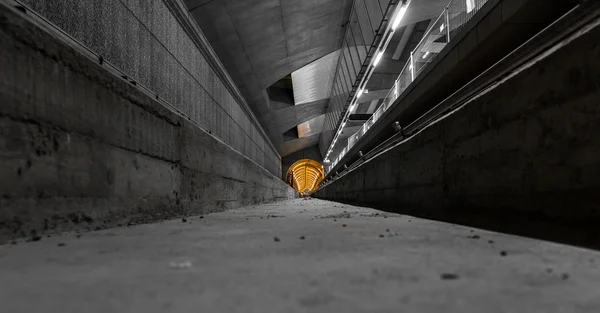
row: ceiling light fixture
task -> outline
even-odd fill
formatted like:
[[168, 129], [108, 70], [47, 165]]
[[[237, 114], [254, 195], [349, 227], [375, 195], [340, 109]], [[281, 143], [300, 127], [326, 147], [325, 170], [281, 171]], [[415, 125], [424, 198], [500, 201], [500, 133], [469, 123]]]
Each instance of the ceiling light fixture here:
[[407, 10], [408, 6], [402, 6], [397, 14], [395, 19], [394, 20], [391, 28], [393, 29], [391, 30], [396, 30], [400, 23]]
[[383, 51], [380, 51], [377, 55], [373, 63], [374, 68], [379, 63], [383, 56]]
[[363, 89], [359, 89], [357, 93], [357, 96], [355, 97], [360, 98], [360, 96], [363, 94], [364, 90]]

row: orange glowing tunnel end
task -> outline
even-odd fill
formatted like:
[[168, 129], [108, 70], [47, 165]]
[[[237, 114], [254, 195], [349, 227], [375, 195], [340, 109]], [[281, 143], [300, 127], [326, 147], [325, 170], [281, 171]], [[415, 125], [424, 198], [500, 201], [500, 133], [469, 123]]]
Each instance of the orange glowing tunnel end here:
[[291, 165], [286, 174], [286, 182], [302, 195], [309, 195], [315, 191], [324, 177], [324, 167], [320, 162], [310, 159], [301, 159]]

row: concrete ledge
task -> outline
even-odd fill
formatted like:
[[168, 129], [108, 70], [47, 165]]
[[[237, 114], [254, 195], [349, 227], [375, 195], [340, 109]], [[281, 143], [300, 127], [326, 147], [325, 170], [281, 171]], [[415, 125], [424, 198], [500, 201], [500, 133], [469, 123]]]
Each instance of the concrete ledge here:
[[278, 178], [183, 118], [172, 113], [125, 81], [108, 73], [105, 69], [22, 18], [20, 14], [2, 7], [0, 11], [0, 131], [0, 242], [20, 237], [35, 237], [56, 232], [89, 230], [136, 223], [148, 222], [185, 215], [212, 212], [246, 205], [294, 198], [296, 193]]

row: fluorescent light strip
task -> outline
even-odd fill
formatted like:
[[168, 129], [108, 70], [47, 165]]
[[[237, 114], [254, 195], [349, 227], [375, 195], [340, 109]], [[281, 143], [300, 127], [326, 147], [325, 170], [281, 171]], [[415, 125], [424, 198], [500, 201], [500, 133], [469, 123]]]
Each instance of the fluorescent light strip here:
[[364, 90], [363, 89], [359, 89], [357, 93], [357, 96], [356, 97], [358, 98], [363, 94]]
[[379, 52], [375, 58], [374, 63], [373, 61], [373, 66], [376, 67], [382, 58], [383, 56], [383, 51], [379, 51]]
[[404, 5], [406, 6], [402, 6], [397, 14], [395, 19], [394, 20], [391, 28], [393, 29], [391, 30], [396, 30], [404, 16], [407, 10], [408, 6], [409, 5]]

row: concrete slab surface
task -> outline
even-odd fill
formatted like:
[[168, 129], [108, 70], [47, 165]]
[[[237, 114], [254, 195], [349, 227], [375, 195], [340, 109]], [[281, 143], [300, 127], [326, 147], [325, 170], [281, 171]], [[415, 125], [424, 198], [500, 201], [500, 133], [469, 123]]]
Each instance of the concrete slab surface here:
[[600, 252], [389, 213], [325, 201], [296, 199], [287, 201], [178, 220], [41, 239], [39, 241], [0, 246], [0, 312], [26, 312], [361, 312], [600, 312]]

